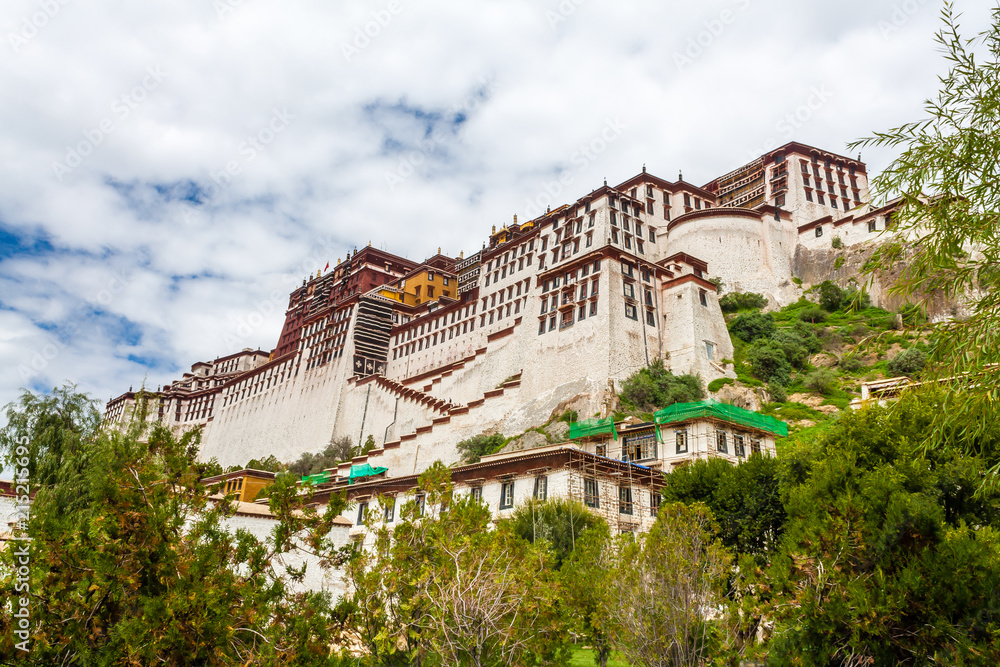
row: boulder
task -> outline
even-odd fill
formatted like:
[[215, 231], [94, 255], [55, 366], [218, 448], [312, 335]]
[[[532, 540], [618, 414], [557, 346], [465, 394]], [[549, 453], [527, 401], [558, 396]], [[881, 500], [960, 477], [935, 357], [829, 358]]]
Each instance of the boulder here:
[[720, 402], [734, 405], [738, 407], [753, 411], [759, 411], [763, 403], [770, 398], [765, 389], [730, 385], [725, 385], [715, 394], [715, 398]]
[[551, 436], [551, 439], [555, 442], [561, 442], [566, 440], [570, 427], [568, 423], [561, 421], [552, 422], [552, 423], [543, 429]]
[[836, 365], [838, 362], [837, 358], [827, 353], [821, 352], [811, 356], [809, 359], [809, 363], [816, 368], [830, 368]]

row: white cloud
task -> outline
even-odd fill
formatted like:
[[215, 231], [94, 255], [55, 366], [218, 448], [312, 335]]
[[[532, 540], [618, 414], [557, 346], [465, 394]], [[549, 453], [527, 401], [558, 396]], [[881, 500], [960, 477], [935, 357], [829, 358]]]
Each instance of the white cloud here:
[[[794, 139], [844, 152], [846, 141], [917, 116], [944, 66], [932, 40], [940, 4], [935, 1], [813, 3], [724, 0], [700, 3], [605, 3], [594, 0], [478, 0], [464, 3], [403, 0], [388, 20], [389, 0], [330, 3], [220, 0], [227, 12], [204, 0], [150, 3], [8, 0], [0, 10], [0, 90], [0, 295], [0, 403], [12, 399], [20, 386], [45, 387], [69, 378], [103, 399], [143, 380], [160, 385], [195, 361], [228, 353], [240, 321], [266, 310], [266, 321], [239, 338], [251, 347], [271, 348], [280, 329], [285, 295], [308, 272], [368, 242], [417, 260], [441, 248], [449, 254], [479, 249], [490, 228], [521, 214], [562, 169], [574, 175], [562, 201], [635, 174], [645, 162], [654, 174], [701, 183], [731, 169], [770, 142]], [[595, 161], [576, 162], [577, 153], [615, 119], [626, 127]], [[817, 86], [832, 94], [788, 135], [782, 121], [804, 104]], [[89, 142], [92, 150], [60, 181], [52, 166]], [[964, 2], [969, 35], [985, 27], [988, 11]], [[24, 22], [55, 2], [58, 6], [33, 33]], [[414, 172], [390, 188], [386, 174], [400, 174], [408, 161]], [[196, 215], [185, 215], [184, 196], [202, 200]], [[292, 115], [280, 132], [269, 131], [276, 113]], [[891, 157], [874, 151], [865, 157], [876, 170]], [[359, 48], [348, 60], [344, 44]]]

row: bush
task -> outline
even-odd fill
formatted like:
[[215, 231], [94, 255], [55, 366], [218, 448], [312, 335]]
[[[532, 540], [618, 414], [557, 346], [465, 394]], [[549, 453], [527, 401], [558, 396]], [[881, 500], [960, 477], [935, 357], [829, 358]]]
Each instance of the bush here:
[[856, 354], [843, 357], [840, 361], [839, 368], [844, 372], [853, 373], [861, 370], [864, 366], [863, 364]]
[[835, 249], [839, 249], [843, 248], [843, 242], [839, 236], [834, 236], [831, 241], [831, 246]]
[[701, 380], [697, 375], [675, 375], [664, 368], [662, 360], [657, 360], [652, 365], [637, 372], [625, 380], [619, 399], [641, 411], [652, 411], [679, 402], [689, 402], [699, 400], [704, 397]]
[[784, 386], [776, 383], [772, 383], [768, 385], [767, 390], [771, 398], [771, 402], [778, 403], [783, 403], [787, 401], [787, 393]]
[[890, 374], [897, 376], [905, 375], [912, 376], [918, 373], [924, 368], [928, 355], [917, 347], [910, 347], [900, 352], [887, 363], [886, 367]]
[[598, 526], [603, 520], [589, 511], [580, 501], [565, 498], [553, 498], [545, 501], [531, 500], [517, 507], [510, 519], [510, 525], [516, 535], [531, 543], [546, 541], [555, 557], [555, 568], [559, 569], [572, 552], [576, 543], [580, 540], [584, 532]]
[[707, 388], [710, 393], [716, 393], [725, 386], [734, 384], [734, 380], [730, 378], [719, 378], [709, 383]]
[[759, 338], [763, 338], [770, 337], [776, 330], [776, 326], [773, 318], [770, 314], [752, 313], [746, 313], [737, 316], [729, 325], [730, 332], [742, 340], [749, 343]]
[[287, 465], [289, 472], [299, 476], [317, 474], [327, 469], [335, 467], [339, 462], [351, 459], [357, 452], [352, 445], [351, 440], [348, 436], [344, 436], [331, 442], [322, 452], [314, 453], [307, 452], [302, 454], [299, 459]]
[[571, 424], [578, 421], [578, 412], [574, 410], [570, 410], [565, 412], [560, 416], [559, 421]]
[[832, 282], [828, 280], [822, 282], [819, 287], [819, 303], [820, 307], [829, 312], [833, 312], [839, 310], [844, 300], [845, 293], [842, 289]]
[[746, 358], [754, 376], [766, 382], [787, 385], [790, 381], [791, 365], [779, 344], [773, 340], [767, 339], [762, 339], [755, 342], [747, 351]]
[[866, 310], [871, 307], [870, 295], [864, 290], [854, 288], [844, 292], [841, 306], [846, 312], [857, 313]]
[[845, 258], [842, 256], [838, 256], [835, 260], [834, 265], [834, 269], [837, 270], [841, 268], [845, 263]]
[[817, 306], [810, 306], [800, 311], [798, 317], [802, 322], [821, 323], [825, 321], [828, 314], [825, 310]]
[[746, 310], [761, 309], [767, 306], [768, 300], [764, 295], [757, 293], [749, 293], [735, 292], [726, 294], [722, 296], [719, 302], [723, 312], [735, 312], [741, 310]]
[[903, 324], [910, 327], [918, 325], [926, 321], [926, 318], [921, 307], [916, 304], [907, 304], [900, 308], [899, 313], [901, 315]]
[[822, 394], [827, 394], [835, 389], [837, 380], [836, 375], [830, 368], [820, 368], [807, 375], [803, 381], [804, 386], [810, 390]]
[[501, 434], [493, 434], [491, 435], [481, 434], [456, 443], [456, 448], [459, 452], [464, 463], [469, 464], [479, 462], [482, 456], [492, 454], [499, 450], [506, 442], [505, 437]]
[[771, 339], [780, 347], [793, 367], [800, 369], [805, 367], [811, 354], [821, 351], [824, 346], [810, 326], [804, 322], [798, 320], [792, 328], [778, 330]]

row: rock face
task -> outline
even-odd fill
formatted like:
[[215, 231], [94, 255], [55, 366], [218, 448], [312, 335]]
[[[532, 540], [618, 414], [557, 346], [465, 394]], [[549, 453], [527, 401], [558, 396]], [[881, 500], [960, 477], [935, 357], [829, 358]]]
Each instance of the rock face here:
[[740, 387], [732, 385], [726, 385], [716, 392], [715, 397], [719, 402], [732, 404], [738, 407], [753, 411], [759, 411], [763, 403], [769, 400], [770, 397], [764, 388]]
[[502, 448], [499, 453], [508, 453], [522, 451], [547, 445], [549, 443], [545, 435], [536, 431], [528, 431], [523, 436], [512, 441]]
[[[792, 263], [793, 274], [802, 280], [804, 288], [829, 280], [841, 287], [848, 287], [851, 283], [862, 286], [868, 279], [862, 270], [876, 248], [875, 243], [863, 243], [839, 248], [811, 249], [801, 245], [797, 245]], [[901, 276], [907, 261], [902, 260], [888, 270], [871, 276], [873, 282], [866, 287], [873, 304], [893, 313], [908, 302], [905, 298], [888, 294], [888, 288]], [[928, 316], [932, 321], [969, 315], [968, 308], [953, 300], [945, 298], [943, 294], [937, 292], [926, 305]]]
[[836, 365], [838, 362], [837, 358], [832, 355], [822, 352], [812, 355], [809, 359], [809, 363], [816, 368], [830, 368]]

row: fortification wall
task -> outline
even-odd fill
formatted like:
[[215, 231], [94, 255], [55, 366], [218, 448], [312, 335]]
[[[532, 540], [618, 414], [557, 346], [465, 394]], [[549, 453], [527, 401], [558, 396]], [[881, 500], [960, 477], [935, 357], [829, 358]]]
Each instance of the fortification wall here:
[[678, 219], [668, 231], [670, 253], [682, 252], [709, 262], [709, 276], [718, 276], [725, 281], [725, 291], [761, 292], [772, 301], [783, 306], [798, 299], [798, 290], [792, 281], [792, 259], [797, 241], [794, 231], [786, 220], [776, 221], [771, 215], [725, 209], [715, 209], [692, 216], [686, 220]]

